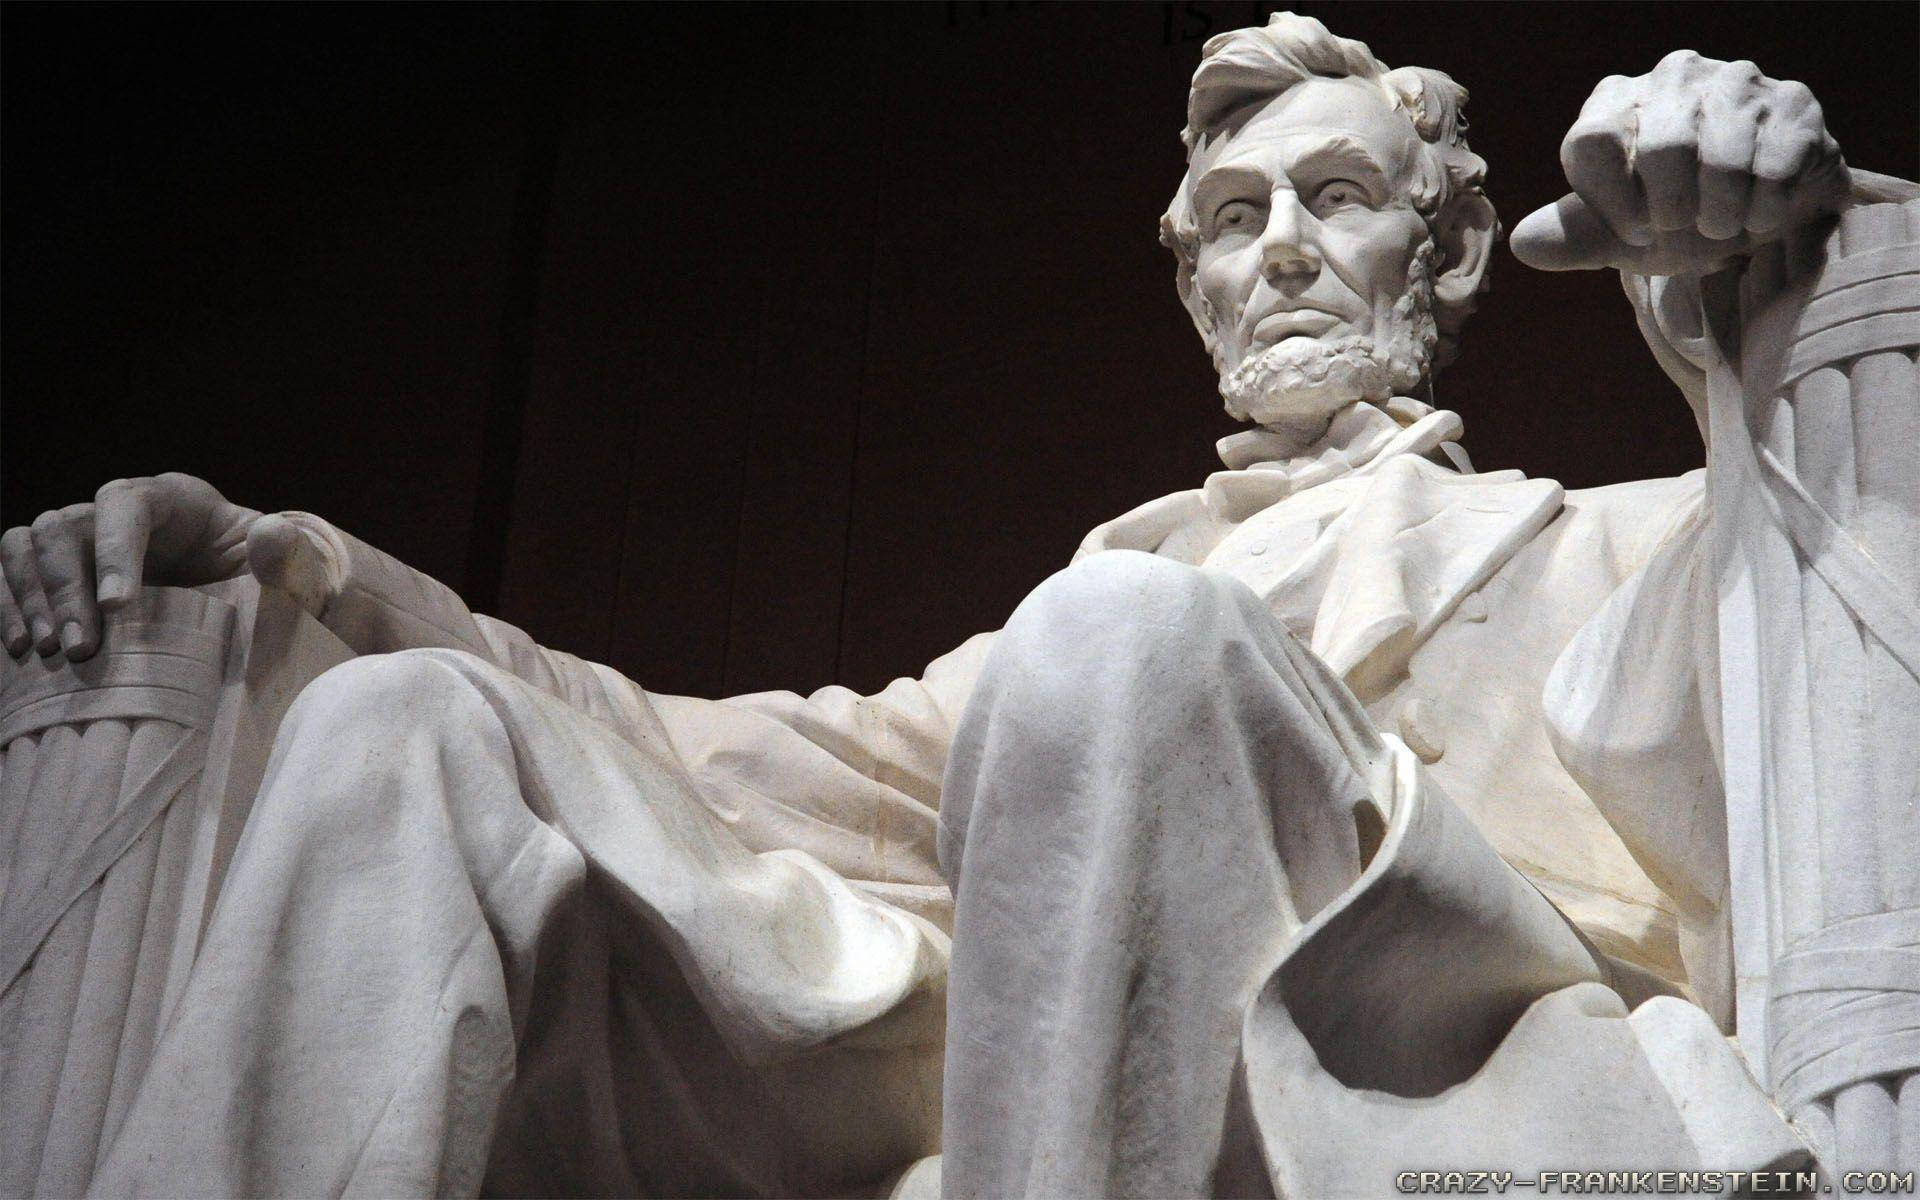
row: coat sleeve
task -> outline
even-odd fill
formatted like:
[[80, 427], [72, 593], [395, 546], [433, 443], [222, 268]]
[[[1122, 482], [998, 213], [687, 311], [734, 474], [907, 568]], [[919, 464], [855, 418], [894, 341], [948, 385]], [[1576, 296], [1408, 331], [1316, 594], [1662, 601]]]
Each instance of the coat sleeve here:
[[948, 890], [938, 870], [934, 834], [948, 745], [993, 634], [980, 634], [928, 665], [919, 678], [901, 678], [870, 697], [833, 685], [804, 696], [780, 690], [718, 700], [649, 693], [611, 668], [542, 646], [513, 625], [471, 612], [452, 589], [308, 513], [284, 513], [320, 547], [329, 570], [331, 595], [318, 619], [359, 654], [432, 647], [465, 650], [626, 734], [660, 719], [703, 799], [754, 852], [805, 851], [850, 881], [945, 926]]
[[704, 797], [752, 850], [798, 849], [808, 853], [854, 884], [950, 929], [951, 898], [938, 866], [936, 838], [942, 779], [954, 730], [994, 635], [981, 633], [927, 666], [919, 678], [900, 678], [872, 696], [834, 685], [805, 696], [786, 691], [758, 693], [719, 701], [655, 695], [649, 698]]

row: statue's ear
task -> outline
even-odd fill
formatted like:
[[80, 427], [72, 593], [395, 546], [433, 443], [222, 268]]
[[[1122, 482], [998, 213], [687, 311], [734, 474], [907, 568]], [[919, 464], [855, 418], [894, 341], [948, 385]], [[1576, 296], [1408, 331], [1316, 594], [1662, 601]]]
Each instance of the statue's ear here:
[[1160, 219], [1160, 242], [1175, 254], [1177, 260], [1175, 282], [1178, 296], [1201, 336], [1206, 349], [1211, 355], [1216, 345], [1215, 319], [1208, 303], [1195, 284], [1197, 249], [1191, 238], [1183, 235], [1174, 222], [1173, 211], [1181, 206], [1189, 186], [1184, 180], [1172, 206]]
[[1457, 194], [1433, 223], [1433, 230], [1441, 255], [1434, 281], [1436, 304], [1449, 307], [1468, 305], [1483, 288], [1493, 249], [1500, 235], [1500, 227], [1492, 205], [1478, 189]]
[[1215, 348], [1217, 337], [1216, 323], [1210, 305], [1194, 283], [1195, 268], [1191, 261], [1183, 258], [1176, 268], [1176, 289], [1180, 300], [1201, 336], [1205, 348], [1211, 355]]
[[1182, 179], [1181, 188], [1160, 218], [1160, 244], [1172, 252], [1175, 259], [1173, 270], [1173, 289], [1181, 295], [1181, 305], [1200, 332], [1200, 341], [1212, 356], [1215, 341], [1212, 306], [1194, 285], [1194, 270], [1198, 265], [1201, 250], [1190, 232], [1183, 232], [1172, 216], [1187, 205], [1188, 179]]

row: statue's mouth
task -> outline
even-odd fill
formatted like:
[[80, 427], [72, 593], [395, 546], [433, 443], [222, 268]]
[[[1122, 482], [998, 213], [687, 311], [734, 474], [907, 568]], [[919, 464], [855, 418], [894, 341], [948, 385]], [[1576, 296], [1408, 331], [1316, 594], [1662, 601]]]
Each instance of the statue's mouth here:
[[1251, 348], [1263, 348], [1291, 337], [1321, 337], [1343, 324], [1341, 317], [1321, 309], [1309, 307], [1297, 307], [1271, 313], [1261, 319], [1254, 327], [1249, 343]]

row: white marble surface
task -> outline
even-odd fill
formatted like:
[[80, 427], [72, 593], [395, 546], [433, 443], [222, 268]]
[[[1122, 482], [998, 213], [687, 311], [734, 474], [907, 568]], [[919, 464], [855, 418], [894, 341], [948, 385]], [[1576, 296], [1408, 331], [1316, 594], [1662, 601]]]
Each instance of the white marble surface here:
[[[559, 1192], [817, 1194], [1390, 1194], [1400, 1169], [1789, 1165], [1809, 1139], [1830, 1168], [1920, 1165], [1914, 809], [1920, 478], [1914, 470], [1913, 186], [1849, 172], [1805, 88], [1682, 51], [1641, 77], [1602, 80], [1561, 149], [1572, 193], [1515, 227], [1514, 251], [1536, 267], [1619, 271], [1651, 347], [1712, 436], [1708, 472], [1584, 492], [1470, 465], [1459, 417], [1426, 401], [1483, 284], [1499, 229], [1460, 116], [1466, 92], [1438, 71], [1388, 67], [1309, 19], [1287, 15], [1210, 41], [1189, 97], [1188, 168], [1161, 227], [1229, 410], [1255, 427], [1220, 444], [1225, 471], [1107, 522], [1009, 621], [878, 694], [664, 697], [466, 610], [449, 590], [309, 514], [262, 515], [183, 475], [122, 482], [0, 537], [3, 767], [0, 981], [0, 1191], [59, 1193]], [[157, 753], [142, 742], [208, 723], [151, 701], [171, 668], [138, 651], [203, 634], [205, 600], [141, 589], [152, 581], [224, 591], [246, 628], [189, 689], [229, 722], [199, 769], [231, 781], [204, 811], [177, 798], [71, 903], [42, 884], [91, 870], [91, 831]], [[111, 1058], [66, 1046], [79, 1029], [122, 1035]]]

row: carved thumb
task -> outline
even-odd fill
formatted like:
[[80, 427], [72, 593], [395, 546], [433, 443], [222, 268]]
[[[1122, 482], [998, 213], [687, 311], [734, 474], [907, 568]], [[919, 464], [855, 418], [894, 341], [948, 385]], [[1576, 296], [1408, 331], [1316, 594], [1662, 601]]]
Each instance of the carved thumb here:
[[263, 586], [274, 588], [290, 595], [307, 611], [317, 617], [323, 612], [336, 591], [327, 548], [286, 517], [267, 513], [255, 520], [247, 532], [247, 559], [249, 570]]
[[1536, 269], [1552, 271], [1596, 269], [1619, 264], [1620, 259], [1632, 256], [1635, 250], [1616, 237], [1606, 222], [1576, 195], [1570, 194], [1530, 214], [1517, 225], [1508, 239], [1511, 250], [1520, 261]]
[[1657, 234], [1651, 245], [1634, 246], [1617, 237], [1609, 225], [1577, 195], [1569, 194], [1525, 217], [1510, 235], [1509, 244], [1516, 257], [1528, 266], [1547, 271], [1587, 270], [1609, 268], [1646, 276], [1707, 275], [1752, 252], [1753, 240], [1745, 235], [1717, 242], [1689, 229]]

